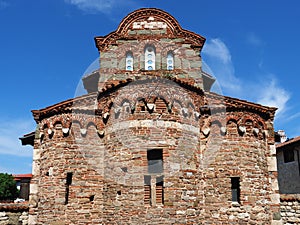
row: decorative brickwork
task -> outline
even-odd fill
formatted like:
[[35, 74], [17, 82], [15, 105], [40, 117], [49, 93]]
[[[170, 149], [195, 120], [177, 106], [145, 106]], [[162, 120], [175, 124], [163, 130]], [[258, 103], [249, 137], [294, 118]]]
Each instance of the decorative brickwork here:
[[[214, 78], [201, 71], [201, 61], [200, 52], [205, 39], [199, 35], [182, 29], [176, 20], [169, 14], [157, 9], [140, 9], [128, 15], [121, 23], [118, 30], [104, 37], [95, 37], [96, 45], [101, 52], [99, 72], [95, 72], [84, 78], [84, 84], [89, 94], [62, 102], [40, 110], [34, 110], [33, 114], [38, 126], [35, 136], [34, 150], [33, 177], [31, 184], [30, 209], [29, 224], [280, 224], [280, 220], [277, 216], [280, 209], [277, 179], [276, 154], [273, 138], [273, 120], [276, 109], [208, 92]], [[155, 47], [155, 70], [145, 68], [145, 48], [150, 44]], [[126, 53], [130, 50], [133, 55], [133, 70], [126, 70]], [[168, 51], [174, 52], [174, 68], [168, 70], [166, 61]], [[99, 78], [98, 84], [94, 84], [95, 77]]]

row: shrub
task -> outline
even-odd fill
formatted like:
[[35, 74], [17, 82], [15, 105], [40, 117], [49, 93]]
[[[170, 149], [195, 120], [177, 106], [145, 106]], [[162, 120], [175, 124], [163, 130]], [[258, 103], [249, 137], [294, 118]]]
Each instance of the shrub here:
[[0, 173], [0, 200], [14, 200], [17, 196], [18, 198], [18, 190], [16, 186], [16, 183], [12, 175], [5, 173]]

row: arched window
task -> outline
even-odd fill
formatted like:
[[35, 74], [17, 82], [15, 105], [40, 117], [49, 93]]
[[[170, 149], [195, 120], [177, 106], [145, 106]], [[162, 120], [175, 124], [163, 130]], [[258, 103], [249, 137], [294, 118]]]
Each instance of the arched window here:
[[145, 70], [155, 70], [155, 48], [152, 46], [147, 46], [145, 49]]
[[167, 70], [173, 70], [174, 68], [174, 54], [170, 51], [169, 53], [168, 51], [167, 58]]
[[126, 53], [126, 70], [129, 71], [133, 71], [133, 56], [132, 51], [131, 53], [130, 51]]

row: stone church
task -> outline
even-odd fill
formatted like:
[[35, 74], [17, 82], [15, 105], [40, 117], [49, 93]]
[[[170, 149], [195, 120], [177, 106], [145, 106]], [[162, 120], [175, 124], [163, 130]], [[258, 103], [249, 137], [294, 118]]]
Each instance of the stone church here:
[[33, 175], [30, 186], [30, 199], [29, 224], [50, 224], [281, 224], [273, 125], [274, 116], [276, 109], [238, 99], [220, 95], [210, 91], [215, 79], [202, 70], [201, 52], [206, 38], [182, 28], [175, 18], [166, 12], [153, 8], [144, 8], [132, 12], [123, 19], [116, 30], [104, 36], [95, 37], [95, 43], [100, 55], [100, 69], [83, 77], [83, 85], [88, 93], [32, 112], [37, 125], [34, 137]]

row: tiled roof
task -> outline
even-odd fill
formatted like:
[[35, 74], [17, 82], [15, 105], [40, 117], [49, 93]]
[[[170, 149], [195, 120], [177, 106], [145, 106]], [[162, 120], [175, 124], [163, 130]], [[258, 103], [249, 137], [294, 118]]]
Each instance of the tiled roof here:
[[286, 146], [297, 142], [300, 141], [300, 136], [293, 138], [288, 140], [288, 141], [281, 143], [277, 144], [276, 147], [276, 148], [280, 148]]
[[25, 178], [32, 178], [32, 174], [14, 174], [13, 176], [15, 180], [19, 180]]

